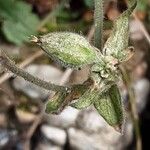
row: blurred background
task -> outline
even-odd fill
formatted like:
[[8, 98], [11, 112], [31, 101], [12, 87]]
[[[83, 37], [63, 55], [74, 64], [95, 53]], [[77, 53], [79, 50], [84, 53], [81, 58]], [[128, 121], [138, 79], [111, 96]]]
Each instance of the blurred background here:
[[[51, 97], [53, 93], [38, 87], [17, 77], [7, 70], [0, 68], [0, 149], [5, 150], [135, 150], [137, 142], [133, 120], [133, 114], [126, 86], [122, 83], [119, 84], [126, 110], [126, 120], [123, 129], [123, 135], [117, 132], [105, 122], [101, 116], [96, 111], [92, 106], [88, 108], [80, 111], [74, 108], [68, 107], [59, 115], [48, 115], [43, 112], [45, 102]], [[80, 70], [74, 70], [63, 68], [58, 64], [47, 57], [39, 47], [29, 41], [30, 35], [40, 35], [56, 31], [69, 31], [78, 33], [87, 37], [92, 44], [94, 31], [93, 24], [93, 16], [94, 4], [93, 0], [72, 0], [68, 1], [54, 0], [0, 0], [0, 49], [5, 50], [10, 57], [22, 68], [34, 75], [44, 80], [53, 82], [57, 84], [73, 84], [82, 83], [88, 78], [89, 68], [88, 66]], [[134, 46], [136, 52], [132, 59], [125, 64], [128, 71], [130, 73], [132, 85], [135, 91], [135, 102], [133, 104], [137, 110], [139, 120], [140, 138], [142, 142], [142, 150], [150, 149], [150, 145], [149, 141], [150, 135], [150, 103], [149, 99], [150, 81], [150, 38], [149, 34], [150, 30], [150, 0], [139, 0], [136, 10], [130, 21], [130, 45]], [[110, 33], [113, 26], [113, 22], [127, 7], [125, 0], [105, 0], [104, 5], [104, 38], [106, 40]]]

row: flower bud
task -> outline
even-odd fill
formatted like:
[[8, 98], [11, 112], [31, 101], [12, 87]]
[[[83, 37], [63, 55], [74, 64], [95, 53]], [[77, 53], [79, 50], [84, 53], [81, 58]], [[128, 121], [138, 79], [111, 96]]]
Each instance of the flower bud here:
[[38, 45], [40, 45], [43, 50], [47, 53], [49, 57], [56, 61], [61, 63], [64, 67], [79, 68], [85, 65], [91, 64], [95, 62], [97, 57], [97, 55], [94, 47], [90, 45], [90, 44], [87, 40], [87, 39], [82, 36], [75, 33], [67, 32], [54, 32], [40, 37], [37, 41]]

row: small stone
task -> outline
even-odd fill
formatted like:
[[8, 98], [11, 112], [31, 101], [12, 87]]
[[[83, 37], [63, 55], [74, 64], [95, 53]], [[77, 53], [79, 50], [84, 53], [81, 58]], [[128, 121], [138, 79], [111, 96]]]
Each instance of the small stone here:
[[136, 40], [142, 40], [144, 37], [144, 35], [142, 31], [140, 26], [139, 25], [138, 21], [134, 20], [133, 20], [131, 21], [130, 22], [130, 35], [131, 39]]
[[81, 150], [96, 150], [96, 147], [93, 142], [93, 139], [81, 130], [73, 129], [75, 128], [70, 128], [68, 131], [70, 144], [72, 149]]
[[63, 129], [55, 128], [57, 127], [52, 127], [48, 125], [42, 125], [41, 130], [41, 131], [45, 136], [46, 138], [50, 140], [54, 143], [59, 145], [62, 146], [65, 144], [66, 140], [66, 134], [64, 130]]
[[70, 142], [71, 147], [72, 149], [81, 150], [103, 150], [107, 149], [116, 150], [121, 150], [116, 147], [118, 147], [118, 143], [120, 142], [118, 139], [118, 138], [117, 134], [112, 136], [111, 137], [111, 141], [113, 141], [113, 143], [110, 142], [110, 137], [107, 138], [108, 135], [106, 131], [106, 135], [105, 137], [105, 133], [97, 134], [90, 134], [86, 133], [81, 130], [73, 128], [70, 128], [68, 131]]
[[34, 121], [36, 117], [36, 115], [32, 113], [24, 111], [20, 109], [17, 109], [16, 111], [16, 115], [18, 119], [21, 123], [30, 123]]
[[[63, 72], [62, 72], [56, 68], [52, 66], [48, 65], [39, 65], [33, 64], [27, 67], [26, 67], [25, 71], [26, 71], [37, 77], [38, 77], [48, 82], [52, 82], [53, 83], [58, 84], [60, 80], [62, 75], [63, 75]], [[24, 80], [24, 79], [20, 77], [16, 77], [13, 81], [13, 85], [16, 90], [21, 91], [30, 97], [34, 99], [44, 99], [50, 94], [49, 92], [51, 91], [46, 90], [35, 85], [29, 82]]]
[[9, 56], [11, 58], [19, 58], [20, 52], [20, 47], [13, 45], [14, 44], [2, 43], [0, 41], [0, 49], [4, 50]]
[[4, 130], [5, 131], [0, 131], [0, 147], [4, 146], [5, 145], [9, 142], [9, 136], [8, 132]]
[[47, 121], [48, 121], [50, 125], [59, 127], [66, 128], [72, 126], [74, 126], [76, 121], [76, 119], [79, 113], [79, 110], [76, 109], [69, 106], [70, 107], [66, 107], [63, 111], [64, 112], [62, 112], [58, 115], [54, 115], [50, 114], [52, 115], [47, 115], [48, 117]]
[[12, 130], [2, 129], [0, 131], [0, 148], [1, 150], [4, 146], [8, 145], [9, 142], [12, 142], [16, 140], [18, 135], [17, 131], [16, 130]]
[[[89, 107], [89, 108], [84, 110], [80, 112], [76, 120], [76, 124], [78, 129], [72, 128], [68, 131], [70, 136], [69, 137], [71, 142], [72, 143], [70, 144], [78, 150], [85, 150], [89, 148], [91, 150], [104, 149], [119, 150], [124, 148], [129, 142], [129, 141], [126, 135], [130, 135], [129, 133], [133, 130], [127, 130], [128, 122], [124, 128], [124, 136], [114, 130], [114, 128], [113, 128], [105, 122], [105, 121], [97, 112], [93, 107]], [[132, 139], [132, 135], [131, 134], [130, 139]]]
[[87, 132], [91, 133], [100, 131], [104, 129], [107, 124], [105, 121], [98, 113], [94, 108], [90, 107], [90, 108], [84, 110], [80, 112], [76, 120], [77, 127], [86, 131]]
[[145, 78], [142, 78], [138, 80], [134, 83], [133, 88], [134, 86], [136, 100], [137, 106], [137, 110], [140, 114], [142, 112], [146, 105], [147, 101], [147, 97], [149, 93], [150, 88], [150, 84], [149, 80]]

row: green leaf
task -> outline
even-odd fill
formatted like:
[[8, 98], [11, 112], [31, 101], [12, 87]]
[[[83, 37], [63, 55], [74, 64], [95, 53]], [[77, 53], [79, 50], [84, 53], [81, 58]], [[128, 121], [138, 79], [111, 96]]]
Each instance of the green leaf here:
[[84, 0], [85, 5], [90, 8], [93, 8], [94, 6], [94, 0]]
[[119, 128], [120, 129], [123, 123], [124, 119], [123, 110], [123, 106], [120, 93], [118, 89], [117, 85], [113, 85], [108, 91], [102, 94], [100, 94], [99, 98], [96, 100], [95, 101], [94, 105], [97, 110], [101, 116], [105, 119], [107, 123], [116, 128]]
[[78, 99], [76, 99], [78, 100], [70, 105], [71, 106], [77, 109], [83, 109], [88, 107], [93, 104], [95, 99], [98, 99], [96, 97], [100, 96], [99, 95], [98, 91], [94, 90], [91, 91], [91, 89], [89, 89]]
[[92, 46], [90, 44], [87, 40], [87, 39], [80, 35], [75, 33], [67, 32], [54, 32], [46, 35], [42, 36], [37, 40], [37, 44], [39, 44], [42, 48], [48, 55], [51, 58], [56, 61], [61, 63], [64, 67], [79, 68], [85, 65], [91, 64], [95, 62], [97, 59], [97, 54], [95, 48]]
[[117, 19], [114, 24], [114, 27], [110, 36], [106, 42], [102, 51], [103, 51], [103, 54], [107, 56], [112, 56], [117, 59], [121, 62], [127, 60], [130, 54], [130, 49], [128, 49], [129, 33], [129, 18], [134, 9], [135, 9], [137, 2], [136, 0], [129, 0], [129, 8], [120, 15]]
[[13, 0], [4, 0], [6, 1], [0, 0], [0, 18], [3, 18], [2, 29], [3, 32], [5, 36], [9, 41], [19, 45], [28, 40], [28, 37], [32, 35], [32, 34], [36, 34], [37, 26], [39, 22], [39, 20], [36, 15], [33, 14], [30, 6], [24, 2], [23, 1]]
[[49, 113], [53, 113], [57, 114], [59, 110], [59, 109], [64, 101], [66, 97], [66, 93], [60, 92], [57, 93], [47, 102], [45, 112], [49, 114]]
[[149, 2], [146, 0], [139, 0], [137, 5], [136, 9], [140, 11], [147, 11], [148, 5]]
[[[85, 85], [74, 85], [71, 90], [72, 91], [66, 92], [57, 92], [48, 102], [47, 101], [46, 108], [45, 112], [48, 113], [53, 113], [57, 114], [61, 112], [66, 106], [69, 106], [70, 102], [75, 99], [79, 99], [80, 96], [84, 94], [87, 90], [87, 87], [89, 82], [88, 81], [83, 84]], [[86, 88], [85, 86], [86, 84]]]

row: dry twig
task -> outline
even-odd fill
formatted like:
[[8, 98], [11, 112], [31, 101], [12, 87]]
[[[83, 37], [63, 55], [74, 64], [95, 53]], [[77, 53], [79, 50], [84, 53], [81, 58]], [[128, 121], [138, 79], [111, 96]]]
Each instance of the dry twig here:
[[137, 21], [140, 27], [140, 28], [144, 35], [149, 44], [150, 44], [150, 36], [142, 21], [138, 18], [136, 14], [133, 14], [134, 19]]

